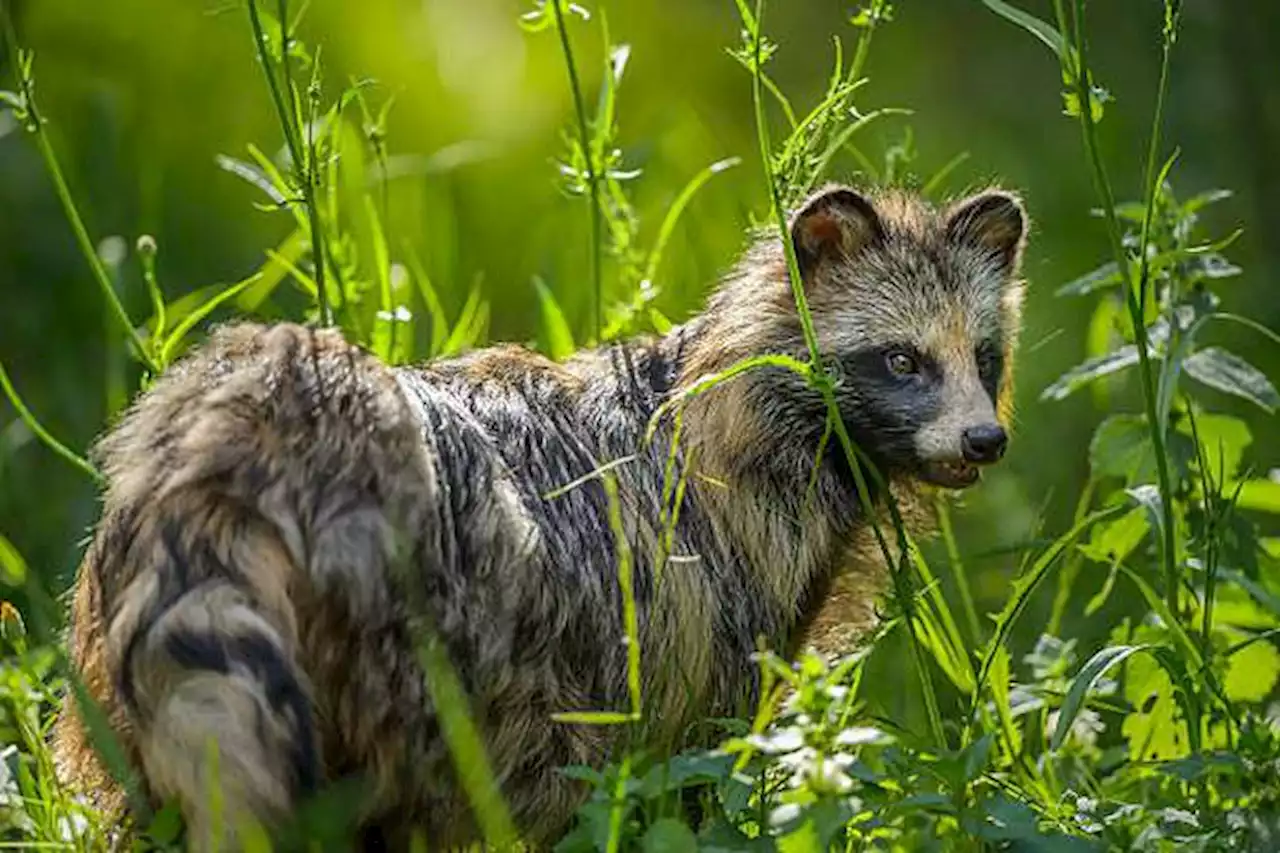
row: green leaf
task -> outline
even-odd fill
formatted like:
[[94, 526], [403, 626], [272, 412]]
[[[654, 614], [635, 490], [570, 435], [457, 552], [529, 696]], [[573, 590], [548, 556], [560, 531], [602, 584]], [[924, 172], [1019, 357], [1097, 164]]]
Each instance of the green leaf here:
[[176, 354], [178, 349], [191, 330], [224, 303], [232, 299], [262, 279], [263, 273], [259, 272], [239, 282], [229, 285], [194, 309], [181, 320], [165, 340], [161, 348], [160, 357], [161, 364], [167, 365]]
[[[1091, 617], [1103, 606], [1109, 598], [1114, 588], [1115, 582], [1119, 574], [1120, 562], [1117, 560], [1112, 563], [1107, 577], [1102, 587], [1086, 604], [1084, 612], [1086, 617]], [[1149, 522], [1146, 521], [1144, 512], [1143, 517], [1144, 523], [1149, 529]]]
[[995, 13], [1025, 30], [1051, 49], [1058, 56], [1060, 60], [1071, 54], [1071, 48], [1062, 35], [1055, 27], [1029, 13], [1000, 0], [982, 0], [985, 6]]
[[1009, 753], [1015, 755], [1022, 750], [1022, 736], [1014, 721], [1010, 691], [1010, 663], [1008, 651], [1002, 648], [995, 654], [987, 682], [1007, 745]]
[[1081, 552], [1095, 562], [1111, 564], [1127, 558], [1146, 536], [1151, 526], [1145, 509], [1138, 506], [1114, 521], [1097, 525], [1092, 529], [1089, 543], [1080, 547]]
[[1233, 191], [1219, 188], [1205, 191], [1194, 196], [1181, 205], [1181, 210], [1184, 215], [1194, 213], [1207, 206], [1229, 198], [1233, 196]]
[[270, 199], [273, 205], [283, 207], [289, 202], [286, 194], [288, 187], [283, 191], [264, 171], [254, 164], [226, 155], [219, 154], [215, 156], [215, 161], [221, 169], [242, 179], [262, 192]]
[[962, 753], [963, 763], [963, 782], [967, 784], [972, 782], [984, 773], [990, 762], [990, 755], [995, 736], [995, 732], [988, 732], [964, 749]]
[[428, 355], [433, 358], [440, 352], [449, 335], [449, 331], [443, 306], [418, 253], [409, 240], [403, 241], [408, 266], [431, 321], [431, 335]]
[[178, 842], [183, 826], [183, 822], [181, 809], [177, 801], [167, 804], [155, 814], [146, 831], [147, 840], [162, 847]]
[[643, 837], [641, 846], [644, 853], [695, 853], [698, 849], [697, 838], [689, 827], [674, 818], [661, 818], [650, 827]]
[[23, 586], [28, 574], [27, 564], [18, 550], [4, 535], [0, 533], [0, 583], [14, 587]]
[[1149, 430], [1143, 417], [1128, 414], [1110, 416], [1098, 426], [1090, 443], [1089, 452], [1090, 465], [1096, 477], [1120, 477], [1131, 483], [1145, 478], [1139, 473], [1152, 465], [1153, 453]]
[[479, 280], [472, 287], [458, 320], [448, 338], [444, 342], [439, 352], [440, 357], [458, 354], [475, 343], [479, 335], [478, 330], [484, 310]]
[[1221, 391], [1249, 400], [1272, 414], [1280, 405], [1280, 395], [1264, 374], [1254, 366], [1226, 350], [1216, 347], [1208, 347], [1193, 354], [1185, 360], [1183, 366], [1187, 373], [1202, 383]]
[[1125, 493], [1141, 508], [1146, 512], [1150, 525], [1158, 530], [1162, 529], [1162, 499], [1159, 489], [1156, 485], [1148, 483], [1125, 489]]
[[[1097, 429], [1090, 443], [1089, 458], [1095, 477], [1120, 477], [1129, 487], [1157, 479], [1155, 455], [1149, 428], [1143, 416], [1125, 414], [1108, 417]], [[1179, 474], [1185, 473], [1194, 454], [1194, 444], [1188, 435], [1174, 432], [1166, 435], [1166, 455], [1172, 472]]]
[[793, 830], [778, 840], [777, 849], [782, 853], [811, 853], [828, 849], [832, 840], [853, 815], [851, 807], [844, 801], [829, 799], [823, 799], [805, 809], [801, 823]]
[[715, 820], [700, 832], [699, 843], [699, 853], [749, 853], [749, 851], [758, 851], [766, 853], [775, 849], [772, 839], [768, 837], [748, 837], [739, 827], [721, 818]]
[[24, 98], [17, 93], [9, 90], [0, 90], [0, 103], [10, 108], [16, 114], [21, 114], [25, 112], [26, 108], [26, 103]]
[[1229, 657], [1223, 687], [1229, 699], [1241, 702], [1261, 702], [1269, 696], [1280, 675], [1280, 651], [1269, 641], [1259, 640], [1241, 648]]
[[1058, 750], [1065, 741], [1090, 692], [1109, 669], [1119, 664], [1131, 655], [1151, 647], [1144, 645], [1123, 645], [1107, 647], [1099, 651], [1085, 664], [1072, 682], [1059, 712], [1056, 728], [1051, 739], [1050, 750]]
[[[1239, 494], [1235, 506], [1240, 508], [1267, 512], [1280, 515], [1280, 480], [1272, 479], [1251, 479], [1239, 484]], [[1234, 485], [1223, 489], [1225, 493], [1230, 494], [1234, 491]]]
[[646, 261], [644, 280], [652, 283], [656, 276], [657, 269], [674, 228], [688, 204], [703, 185], [716, 175], [740, 164], [742, 158], [730, 157], [713, 163], [703, 169], [687, 182], [669, 208], [660, 226], [657, 237]]
[[1041, 400], [1061, 400], [1083, 387], [1101, 378], [1124, 370], [1138, 363], [1139, 357], [1137, 348], [1131, 345], [1126, 345], [1102, 356], [1090, 359], [1071, 369], [1043, 391], [1041, 395]]
[[571, 355], [576, 348], [570, 328], [558, 303], [549, 287], [536, 275], [533, 281], [539, 300], [543, 332], [546, 338], [547, 354], [554, 360], [559, 361]]
[[1136, 709], [1123, 720], [1121, 731], [1128, 740], [1130, 760], [1139, 761], [1180, 758], [1187, 753], [1188, 735], [1185, 721], [1180, 718], [1178, 705], [1174, 697], [1174, 685], [1169, 675], [1154, 658], [1146, 656], [1130, 658], [1126, 667], [1125, 696]]
[[[304, 230], [298, 228], [289, 233], [273, 251], [267, 252], [267, 259], [258, 272], [258, 281], [252, 286], [240, 293], [235, 302], [237, 308], [244, 312], [254, 312], [264, 302], [291, 271], [291, 267], [310, 250], [310, 242]], [[177, 305], [171, 305], [167, 313], [172, 320], [176, 320], [178, 315]]]
[[678, 755], [650, 769], [639, 782], [634, 794], [644, 799], [653, 799], [672, 791], [719, 782], [731, 775], [736, 759], [728, 753], [714, 753], [694, 752]]

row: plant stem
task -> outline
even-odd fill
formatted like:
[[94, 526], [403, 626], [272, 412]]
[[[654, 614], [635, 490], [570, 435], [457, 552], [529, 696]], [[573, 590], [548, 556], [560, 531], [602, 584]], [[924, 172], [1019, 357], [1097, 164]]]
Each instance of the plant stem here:
[[1144, 185], [1148, 191], [1140, 241], [1139, 303], [1145, 313], [1150, 260], [1148, 251], [1151, 225], [1159, 191], [1157, 184], [1157, 162], [1161, 127], [1170, 66], [1171, 52], [1177, 25], [1177, 16], [1167, 9], [1168, 18], [1162, 40], [1162, 57], [1156, 99], [1151, 128], [1145, 170]]
[[289, 24], [287, 16], [287, 0], [278, 0], [279, 24], [281, 28], [281, 62], [285, 77], [284, 82], [292, 109], [286, 105], [279, 82], [273, 69], [266, 36], [257, 7], [257, 0], [248, 0], [247, 7], [256, 48], [280, 122], [292, 163], [295, 181], [300, 185], [303, 195], [303, 202], [307, 208], [317, 291], [318, 306], [322, 325], [332, 325], [333, 319], [325, 282], [325, 253], [315, 197], [315, 174], [314, 141], [308, 130], [307, 149], [303, 148], [296, 125], [299, 119], [289, 60]]
[[97, 483], [103, 482], [102, 475], [91, 463], [71, 450], [51, 434], [38, 420], [25, 404], [12, 384], [3, 363], [0, 363], [0, 388], [21, 419], [37, 438], [59, 456], [86, 474]]
[[[1149, 341], [1142, 307], [1139, 303], [1130, 268], [1130, 259], [1121, 241], [1121, 231], [1115, 211], [1115, 199], [1101, 156], [1091, 106], [1083, 0], [1074, 0], [1073, 15], [1078, 68], [1073, 69], [1084, 143], [1091, 167], [1095, 188], [1101, 197], [1105, 222], [1112, 249], [1122, 276], [1139, 359], [1139, 374], [1156, 463], [1158, 486], [1161, 499], [1161, 554], [1165, 580], [1165, 598], [1171, 613], [1178, 614], [1178, 579], [1171, 483], [1164, 434], [1158, 415], [1158, 401], [1152, 370]], [[1062, 26], [1061, 0], [1056, 1]], [[1167, 73], [1161, 72], [1162, 91]], [[1157, 110], [1156, 123], [1161, 119]], [[1162, 95], [1157, 104], [1163, 104]]]
[[595, 153], [591, 140], [585, 108], [575, 62], [562, 8], [562, 0], [548, 0], [552, 6], [573, 100], [581, 148], [585, 162], [590, 199], [591, 225], [591, 264], [593, 300], [592, 311], [595, 339], [600, 340], [602, 328], [602, 239], [600, 225], [601, 211]]
[[884, 0], [872, 0], [868, 12], [868, 22], [860, 35], [853, 60], [850, 67], [849, 80], [856, 82], [865, 64], [874, 32], [879, 23], [879, 16], [883, 13]]
[[7, 50], [14, 64], [27, 118], [26, 125], [36, 138], [37, 146], [54, 186], [56, 194], [72, 228], [76, 240], [112, 313], [125, 330], [138, 358], [151, 374], [159, 373], [159, 369], [116, 293], [72, 197], [44, 126], [34, 95], [34, 82], [23, 56], [30, 56], [20, 49], [7, 5], [0, 9]]

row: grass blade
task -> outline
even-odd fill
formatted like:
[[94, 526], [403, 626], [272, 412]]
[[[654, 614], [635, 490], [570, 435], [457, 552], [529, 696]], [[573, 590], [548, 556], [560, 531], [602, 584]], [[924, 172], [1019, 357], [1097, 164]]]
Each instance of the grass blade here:
[[1107, 671], [1135, 653], [1152, 648], [1149, 644], [1132, 646], [1126, 645], [1108, 647], [1097, 652], [1081, 669], [1073, 680], [1060, 709], [1056, 727], [1050, 742], [1050, 750], [1057, 750], [1062, 746], [1076, 718], [1082, 709], [1089, 693]]

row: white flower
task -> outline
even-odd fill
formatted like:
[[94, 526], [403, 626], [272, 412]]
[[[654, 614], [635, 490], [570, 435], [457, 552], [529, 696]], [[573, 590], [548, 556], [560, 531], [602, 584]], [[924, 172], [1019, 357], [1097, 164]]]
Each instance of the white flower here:
[[857, 726], [844, 729], [836, 736], [836, 743], [841, 746], [850, 747], [880, 742], [886, 737], [884, 732], [874, 727], [862, 726]]

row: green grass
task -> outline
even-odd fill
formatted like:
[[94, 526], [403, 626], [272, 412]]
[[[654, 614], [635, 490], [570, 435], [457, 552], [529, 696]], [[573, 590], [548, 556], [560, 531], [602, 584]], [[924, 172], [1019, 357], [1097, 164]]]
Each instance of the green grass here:
[[[1089, 300], [1095, 329], [1085, 361], [1043, 390], [1041, 406], [1136, 375], [1141, 410], [1114, 413], [1099, 422], [1087, 449], [1089, 480], [1069, 527], [1042, 531], [1016, 553], [1017, 575], [996, 612], [979, 613], [953, 529], [964, 520], [940, 505], [942, 549], [912, 542], [898, 519], [876, 535], [893, 581], [880, 631], [846, 659], [786, 661], [761, 649], [763, 699], [754, 719], [713, 721], [725, 731], [719, 748], [669, 755], [633, 750], [607, 768], [565, 768], [593, 791], [559, 850], [1275, 850], [1280, 832], [1280, 727], [1271, 706], [1280, 674], [1280, 541], [1264, 536], [1263, 520], [1280, 513], [1280, 488], [1244, 463], [1253, 438], [1244, 420], [1213, 408], [1205, 386], [1275, 412], [1280, 396], [1260, 369], [1203, 336], [1206, 327], [1225, 324], [1280, 344], [1280, 338], [1246, 317], [1221, 311], [1219, 290], [1239, 271], [1223, 255], [1233, 239], [1203, 235], [1203, 212], [1225, 194], [1178, 195], [1163, 137], [1165, 94], [1179, 34], [1179, 5], [1166, 2], [1161, 56], [1141, 177], [1115, 177], [1101, 147], [1098, 128], [1117, 109], [1089, 65], [1091, 33], [1083, 0], [1054, 0], [1052, 23], [999, 0], [983, 4], [1055, 52], [1063, 78], [1062, 132], [1080, 135], [1079, 180], [1093, 183], [1112, 256], [1101, 267], [1058, 289], [1062, 300]], [[31, 135], [83, 255], [102, 290], [118, 342], [142, 365], [140, 387], [167, 368], [213, 319], [276, 304], [301, 319], [336, 324], [391, 363], [452, 354], [487, 342], [490, 307], [478, 282], [451, 317], [414, 245], [389, 233], [387, 116], [391, 101], [365, 80], [329, 96], [319, 52], [296, 38], [299, 9], [247, 0], [248, 26], [289, 158], [281, 163], [252, 148], [246, 160], [220, 158], [223, 167], [252, 184], [292, 229], [256, 270], [231, 285], [210, 285], [167, 303], [156, 280], [155, 241], [139, 241], [138, 256], [152, 315], [140, 322], [128, 315], [70, 193], [35, 95], [36, 64], [3, 21], [14, 88], [0, 97]], [[588, 210], [589, 325], [577, 329], [549, 284], [535, 277], [543, 350], [562, 358], [578, 345], [671, 325], [656, 305], [663, 257], [691, 199], [717, 175], [755, 155], [766, 205], [756, 223], [786, 235], [785, 210], [845, 161], [880, 179], [899, 175], [911, 141], [886, 149], [882, 168], [868, 154], [862, 131], [895, 110], [856, 112], [877, 31], [893, 21], [890, 3], [872, 0], [837, 37], [834, 70], [810, 110], [798, 109], [768, 70], [777, 51], [766, 26], [783, 7], [736, 0], [744, 42], [730, 49], [754, 108], [758, 150], [711, 163], [688, 179], [654, 229], [643, 227], [633, 177], [617, 146], [617, 92], [629, 60], [602, 13], [550, 0], [522, 17], [527, 39], [556, 38], [573, 107], [558, 176]], [[0, 582], [22, 593], [26, 615], [0, 601], [0, 848], [102, 850], [113, 828], [57, 785], [44, 738], [68, 673], [51, 629], [56, 608], [17, 548], [0, 534]], [[877, 473], [864, 459], [841, 422], [801, 288], [794, 288], [809, 360], [756, 357], [707, 379], [659, 411], [679, 428], [682, 405], [715, 385], [765, 365], [797, 371], [828, 401], [827, 451], [847, 454], [865, 505]], [[424, 651], [441, 677], [430, 686], [487, 833], [501, 847], [512, 832], [456, 686], [434, 643]], [[920, 714], [895, 719], [866, 687], [869, 669], [905, 644]], [[567, 711], [581, 722], [640, 729], [643, 718], [637, 615], [628, 595], [629, 708]], [[57, 457], [96, 479], [94, 468], [41, 424], [0, 365], [0, 386], [32, 433]], [[179, 839], [180, 823], [171, 807], [143, 818], [145, 845], [166, 849]], [[1031, 602], [1056, 587], [1047, 632], [1027, 624]], [[670, 531], [685, 483], [669, 481], [657, 529]], [[324, 840], [323, 808], [300, 814], [299, 830]], [[595, 32], [601, 40], [600, 66], [590, 71], [580, 45]], [[1100, 623], [1115, 596], [1137, 602], [1118, 622]], [[920, 184], [935, 189], [964, 159], [960, 154]], [[619, 581], [630, 591], [630, 552], [619, 547]], [[1132, 183], [1139, 201], [1118, 203], [1115, 186]], [[104, 733], [101, 746], [114, 769], [125, 769]], [[1107, 577], [1100, 588], [1085, 584], [1085, 566]], [[613, 497], [612, 471], [598, 471]], [[594, 111], [586, 93], [599, 80]], [[853, 35], [851, 59], [839, 45]]]

